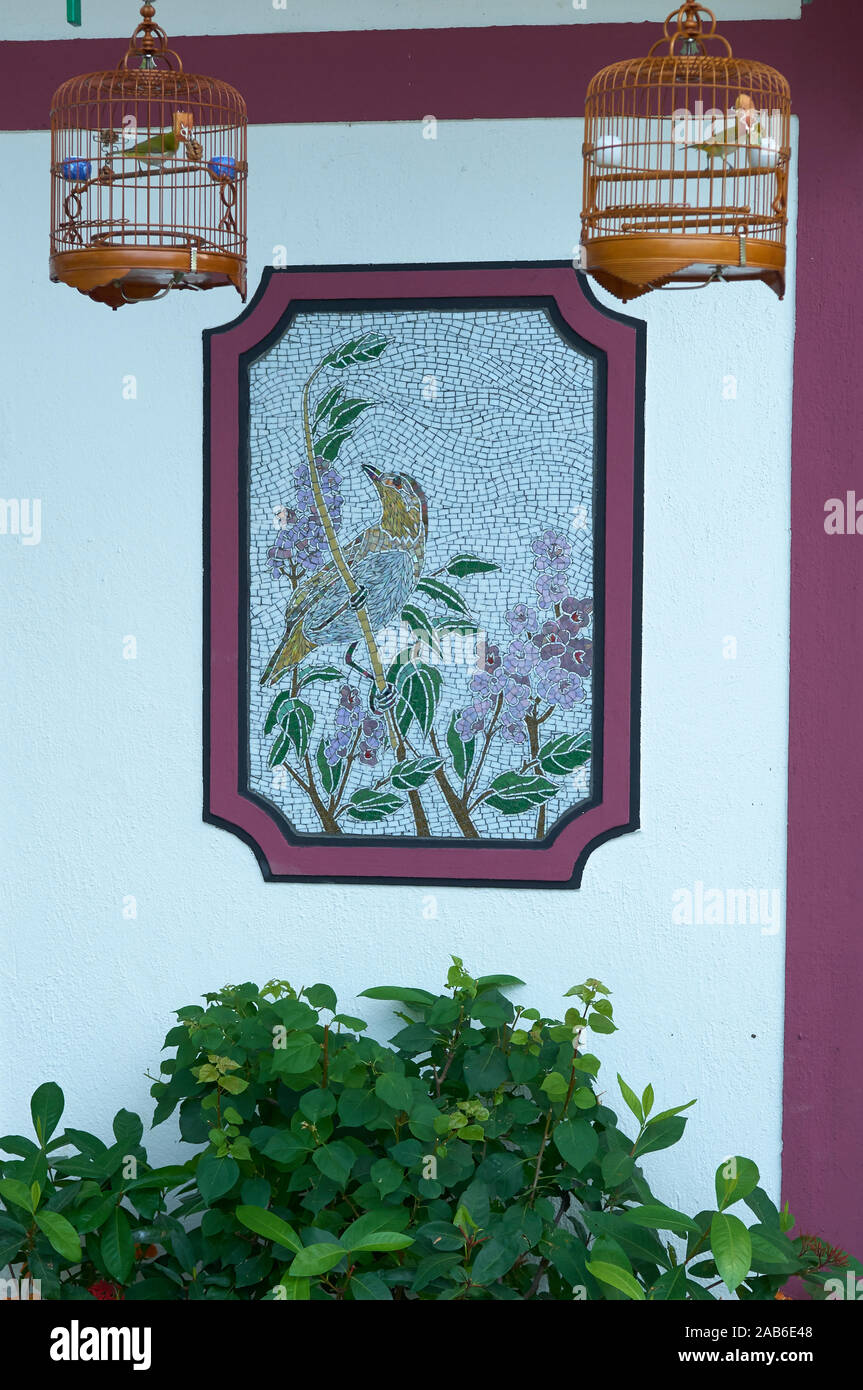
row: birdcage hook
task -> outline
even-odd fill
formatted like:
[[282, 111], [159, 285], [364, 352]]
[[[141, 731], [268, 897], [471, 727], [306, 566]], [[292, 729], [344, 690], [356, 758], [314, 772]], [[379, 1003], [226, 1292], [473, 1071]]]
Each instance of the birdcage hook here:
[[155, 20], [155, 6], [151, 3], [143, 3], [140, 10], [141, 21], [136, 27], [129, 41], [128, 49], [118, 67], [128, 68], [130, 59], [140, 59], [142, 70], [154, 70], [157, 66], [156, 57], [163, 59], [168, 67], [179, 71], [183, 70], [182, 63], [176, 51], [170, 48], [166, 31]]
[[[666, 17], [664, 25], [664, 38], [653, 45], [649, 51], [649, 57], [666, 45], [669, 54], [674, 56], [676, 44], [681, 43], [677, 56], [686, 57], [704, 56], [706, 52], [705, 40], [714, 39], [724, 45], [728, 56], [732, 56], [731, 46], [724, 36], [718, 33], [716, 17], [710, 9], [696, 0], [688, 0]], [[705, 20], [709, 21], [709, 27], [705, 28]], [[672, 31], [672, 21], [676, 25]]]

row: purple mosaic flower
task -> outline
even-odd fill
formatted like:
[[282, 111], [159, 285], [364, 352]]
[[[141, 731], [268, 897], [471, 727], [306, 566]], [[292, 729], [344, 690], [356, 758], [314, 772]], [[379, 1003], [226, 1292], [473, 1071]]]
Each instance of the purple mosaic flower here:
[[536, 581], [536, 588], [539, 599], [539, 607], [544, 608], [550, 608], [565, 599], [568, 591], [565, 577], [555, 573], [542, 573]]
[[566, 710], [585, 699], [585, 691], [577, 674], [568, 671], [555, 664], [542, 674], [538, 683], [538, 688], [541, 698], [550, 704], [557, 705]]
[[482, 671], [490, 675], [497, 671], [502, 661], [499, 645], [479, 645], [477, 656], [477, 667]]
[[507, 741], [519, 746], [525, 743], [527, 738], [527, 732], [524, 723], [516, 720], [510, 721], [505, 719], [501, 721], [500, 730], [501, 737]]
[[535, 567], [545, 572], [558, 573], [568, 568], [571, 558], [571, 546], [565, 535], [549, 528], [537, 539], [532, 542], [531, 549], [536, 557]]
[[593, 602], [592, 598], [580, 599], [568, 596], [561, 601], [561, 610], [579, 631], [588, 626], [593, 609]]
[[581, 677], [585, 678], [590, 676], [592, 672], [593, 643], [585, 639], [578, 639], [570, 644], [560, 663], [562, 668], [575, 673]]
[[364, 761], [368, 762], [367, 753], [375, 752], [380, 748], [383, 730], [382, 720], [368, 714], [362, 721], [362, 730], [363, 737], [360, 746], [360, 754]]
[[513, 635], [517, 636], [526, 631], [534, 630], [537, 625], [537, 617], [536, 610], [529, 608], [525, 603], [519, 602], [512, 609], [506, 612], [506, 620]]
[[454, 726], [456, 731], [463, 742], [469, 742], [484, 726], [484, 719], [474, 706], [470, 706], [461, 713]]
[[538, 661], [539, 654], [533, 642], [529, 640], [514, 639], [510, 644], [503, 662], [503, 667], [510, 675], [523, 676], [528, 676]]
[[334, 738], [325, 745], [324, 754], [327, 762], [331, 767], [338, 763], [348, 752], [351, 736], [350, 729], [340, 729]]
[[510, 678], [507, 682], [504, 692], [504, 707], [503, 718], [510, 721], [523, 718], [530, 704], [531, 694], [530, 685], [521, 682], [514, 678]]

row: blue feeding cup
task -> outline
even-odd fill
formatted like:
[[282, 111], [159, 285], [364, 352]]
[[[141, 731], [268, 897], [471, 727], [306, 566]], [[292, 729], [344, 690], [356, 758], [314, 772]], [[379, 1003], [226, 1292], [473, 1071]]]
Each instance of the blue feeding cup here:
[[66, 159], [62, 165], [62, 174], [65, 181], [85, 182], [91, 177], [92, 166], [90, 160]]
[[227, 178], [234, 181], [236, 175], [236, 168], [237, 160], [232, 156], [217, 156], [210, 160], [207, 165], [208, 169], [215, 178]]

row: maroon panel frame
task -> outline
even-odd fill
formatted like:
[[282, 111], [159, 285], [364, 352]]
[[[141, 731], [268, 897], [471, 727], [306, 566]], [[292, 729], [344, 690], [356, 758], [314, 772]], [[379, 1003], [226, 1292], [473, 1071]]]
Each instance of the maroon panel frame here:
[[[578, 887], [587, 855], [605, 840], [638, 827], [641, 547], [645, 325], [600, 307], [584, 279], [567, 262], [554, 264], [305, 268], [266, 271], [254, 301], [232, 324], [205, 333], [205, 521], [207, 558], [205, 584], [205, 820], [236, 832], [254, 849], [266, 880], [324, 879]], [[599, 519], [595, 541], [604, 611], [602, 676], [594, 678], [594, 705], [600, 721], [598, 790], [587, 809], [562, 823], [542, 843], [394, 840], [371, 836], [330, 837], [293, 834], [277, 810], [243, 786], [244, 751], [241, 736], [244, 591], [240, 550], [247, 546], [240, 483], [242, 358], [278, 330], [294, 304], [355, 301], [368, 308], [378, 300], [409, 305], [418, 301], [529, 305], [554, 309], [570, 331], [599, 351], [606, 387], [598, 396], [597, 434], [606, 443], [595, 516]]]

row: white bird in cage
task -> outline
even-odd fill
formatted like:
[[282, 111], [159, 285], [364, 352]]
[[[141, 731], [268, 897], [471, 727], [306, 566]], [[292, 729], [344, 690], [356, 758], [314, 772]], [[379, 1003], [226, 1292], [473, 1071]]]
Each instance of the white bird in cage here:
[[691, 142], [691, 147], [703, 153], [711, 160], [719, 157], [727, 164], [738, 150], [761, 145], [762, 134], [758, 119], [758, 113], [750, 97], [742, 93], [736, 100], [733, 114], [725, 119], [717, 118], [710, 133], [704, 141]]

